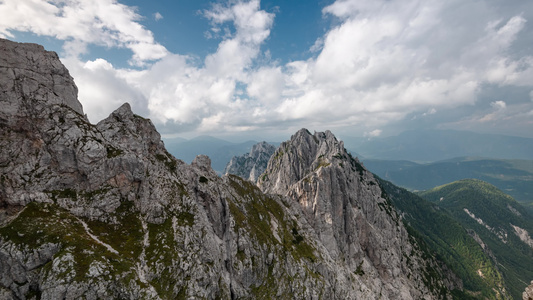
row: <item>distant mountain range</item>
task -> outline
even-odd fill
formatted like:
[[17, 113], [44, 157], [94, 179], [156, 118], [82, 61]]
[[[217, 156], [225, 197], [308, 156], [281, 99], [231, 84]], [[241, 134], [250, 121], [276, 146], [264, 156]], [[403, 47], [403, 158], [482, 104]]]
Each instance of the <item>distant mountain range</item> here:
[[444, 184], [463, 179], [471, 178], [478, 179], [491, 183], [523, 204], [527, 206], [533, 205], [533, 160], [513, 160], [464, 157], [424, 164], [420, 164], [409, 161], [398, 161], [376, 160], [368, 159], [363, 161], [366, 167], [379, 176], [396, 184], [411, 190], [426, 190]]
[[[499, 159], [510, 159], [533, 160], [533, 139], [501, 135], [481, 134], [465, 131], [441, 130], [417, 130], [404, 132], [396, 136], [382, 138], [342, 137], [345, 146], [351, 153], [365, 161], [372, 159], [401, 161], [402, 160], [419, 163], [426, 163], [452, 159], [459, 157], [485, 157]], [[222, 174], [225, 166], [233, 156], [239, 156], [249, 152], [251, 147], [258, 142], [253, 140], [237, 143], [210, 136], [200, 136], [189, 140], [181, 138], [167, 138], [163, 139], [168, 150], [174, 156], [187, 162], [191, 162], [198, 154], [205, 154], [211, 158], [213, 167], [217, 173]], [[268, 142], [277, 147], [280, 142]]]
[[363, 138], [343, 137], [346, 148], [363, 158], [370, 159], [399, 160], [405, 160], [417, 162], [431, 162], [459, 157], [472, 156], [508, 159], [520, 159], [533, 160], [533, 139], [528, 138], [489, 134], [482, 134], [465, 131], [445, 130], [414, 130], [404, 132], [396, 136], [369, 139]]

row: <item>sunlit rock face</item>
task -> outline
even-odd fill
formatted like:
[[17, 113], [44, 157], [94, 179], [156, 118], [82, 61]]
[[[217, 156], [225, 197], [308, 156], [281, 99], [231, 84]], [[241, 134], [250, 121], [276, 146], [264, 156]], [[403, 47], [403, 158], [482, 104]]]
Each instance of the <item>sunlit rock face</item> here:
[[441, 275], [429, 275], [428, 268], [434, 268], [433, 259], [422, 260], [420, 250], [410, 240], [403, 226], [370, 173], [349, 155], [330, 132], [311, 134], [303, 129], [282, 145], [270, 159], [266, 172], [258, 179], [261, 190], [253, 183], [233, 175], [218, 177], [211, 167], [209, 157], [199, 155], [189, 166], [167, 152], [152, 122], [134, 114], [127, 103], [96, 125], [89, 123], [76, 96], [76, 87], [55, 53], [44, 51], [43, 47], [0, 40], [0, 252], [0, 299], [182, 299], [187, 298], [224, 299], [261, 299], [265, 298], [298, 299], [437, 299], [442, 285]]

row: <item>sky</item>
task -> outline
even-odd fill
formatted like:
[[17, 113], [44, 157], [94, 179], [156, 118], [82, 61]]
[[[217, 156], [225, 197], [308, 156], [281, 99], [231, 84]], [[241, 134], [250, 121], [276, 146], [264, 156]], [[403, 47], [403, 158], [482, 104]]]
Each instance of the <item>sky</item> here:
[[164, 137], [190, 137], [206, 135], [235, 140], [259, 139], [270, 140], [284, 139], [301, 128], [319, 131], [330, 130], [337, 135], [373, 138], [395, 135], [405, 130], [420, 129], [449, 129], [520, 136], [533, 138], [533, 0], [527, 0], [363, 0], [246, 0], [165, 0], [151, 1], [129, 0], [0, 0], [0, 37], [20, 42], [32, 42], [44, 45], [47, 50], [56, 51], [71, 73], [79, 90], [79, 98], [91, 122], [97, 123], [125, 102], [129, 102], [136, 114], [150, 118]]

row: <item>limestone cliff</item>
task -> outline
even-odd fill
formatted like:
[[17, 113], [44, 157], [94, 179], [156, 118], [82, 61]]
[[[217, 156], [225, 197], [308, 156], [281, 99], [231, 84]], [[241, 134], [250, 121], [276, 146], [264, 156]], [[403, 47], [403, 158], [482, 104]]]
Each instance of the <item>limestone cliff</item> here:
[[240, 156], [234, 156], [226, 166], [223, 174], [233, 174], [254, 182], [256, 182], [260, 174], [264, 173], [270, 158], [277, 148], [265, 142], [261, 142], [253, 146], [250, 152]]
[[447, 292], [430, 256], [423, 260], [418, 246], [412, 242], [371, 174], [345, 152], [343, 146], [329, 132], [312, 135], [302, 130], [280, 147], [270, 161], [260, 184], [266, 194], [250, 182], [233, 175], [218, 177], [211, 167], [209, 157], [199, 156], [189, 165], [171, 156], [166, 150], [152, 122], [134, 114], [128, 104], [123, 105], [104, 120], [95, 125], [88, 122], [76, 97], [75, 85], [55, 54], [44, 51], [42, 47], [0, 40], [0, 211], [0, 299], [7, 299], [180, 299], [191, 298], [214, 299], [366, 299], [385, 298], [408, 299], [435, 299], [445, 296]]
[[389, 299], [422, 298], [430, 292], [427, 285], [441, 286], [442, 282], [420, 276], [434, 267], [431, 261], [425, 261], [421, 258], [422, 252], [409, 236], [400, 219], [373, 175], [365, 169], [359, 161], [351, 156], [345, 149], [342, 141], [338, 141], [330, 131], [312, 133], [303, 129], [292, 136], [290, 141], [282, 143], [269, 162], [266, 171], [260, 176], [258, 184], [264, 192], [284, 195], [301, 207], [304, 213], [304, 217], [334, 262], [351, 270], [357, 270], [365, 275], [360, 277], [361, 284]]

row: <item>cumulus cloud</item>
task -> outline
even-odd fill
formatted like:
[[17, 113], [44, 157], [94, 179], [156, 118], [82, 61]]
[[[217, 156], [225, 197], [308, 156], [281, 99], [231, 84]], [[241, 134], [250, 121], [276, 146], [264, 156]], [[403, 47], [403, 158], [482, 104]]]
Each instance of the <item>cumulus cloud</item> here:
[[492, 122], [503, 119], [508, 117], [506, 110], [507, 105], [504, 101], [498, 100], [500, 101], [495, 101], [490, 103], [491, 108], [492, 107], [493, 111], [483, 116], [476, 121], [478, 122], [484, 123], [487, 122]]
[[[60, 0], [51, 2], [28, 0], [5, 0], [0, 5], [0, 35], [10, 37], [15, 30], [32, 32], [64, 40], [65, 60], [79, 87], [80, 97], [91, 120], [97, 120], [125, 101], [130, 101], [163, 129], [175, 132], [192, 131], [198, 132], [249, 131], [261, 128], [294, 129], [314, 126], [325, 129], [344, 128], [358, 128], [360, 134], [370, 137], [380, 136], [386, 126], [436, 114], [449, 116], [453, 110], [480, 105], [473, 115], [459, 121], [464, 126], [492, 122], [506, 122], [519, 113], [523, 120], [533, 108], [533, 91], [521, 101], [480, 99], [480, 92], [487, 86], [516, 86], [533, 90], [533, 56], [528, 52], [516, 51], [516, 43], [530, 44], [521, 40], [533, 12], [524, 5], [514, 9], [495, 1], [381, 0], [372, 1], [338, 0], [323, 9], [323, 14], [336, 20], [323, 36], [319, 36], [310, 50], [311, 58], [281, 64], [268, 56], [268, 49], [263, 49], [274, 25], [274, 15], [261, 9], [259, 0], [217, 2], [201, 13], [211, 27], [206, 37], [219, 40], [217, 50], [200, 59], [169, 52], [153, 39], [153, 34], [139, 23], [140, 17], [134, 9], [111, 0], [84, 1], [74, 0]], [[84, 52], [90, 44], [126, 48], [132, 51], [131, 64], [143, 67], [139, 69], [119, 69], [102, 59], [86, 62], [80, 61], [77, 55]], [[162, 19], [161, 14], [155, 13], [154, 20]]]
[[[161, 123], [171, 123], [204, 131], [217, 130], [237, 130], [250, 127], [254, 122], [254, 112], [258, 104], [240, 96], [245, 90], [262, 104], [277, 99], [282, 89], [280, 82], [281, 73], [280, 69], [253, 69], [253, 63], [260, 53], [260, 47], [269, 35], [274, 16], [260, 9], [259, 1], [236, 1], [226, 5], [218, 4], [202, 14], [215, 26], [225, 26], [227, 22], [232, 24], [236, 30], [221, 40], [216, 51], [205, 58], [203, 66], [196, 66], [188, 57], [175, 54], [163, 58], [141, 73], [127, 77], [127, 81], [141, 90], [148, 101], [149, 116]], [[247, 89], [239, 89], [240, 85], [247, 86]]]
[[75, 57], [86, 52], [88, 44], [95, 44], [100, 46], [126, 48], [130, 49], [133, 53], [130, 63], [134, 65], [144, 65], [146, 61], [162, 59], [168, 52], [165, 47], [154, 41], [153, 34], [138, 22], [141, 18], [133, 8], [119, 3], [114, 0], [96, 0], [92, 1], [74, 0], [40, 1], [36, 0], [5, 0], [0, 3], [0, 37], [13, 37], [13, 31], [19, 31], [32, 32], [39, 35], [50, 36], [66, 41], [64, 47], [65, 55]]
[[154, 16], [153, 14], [155, 20], [158, 21], [164, 18], [163, 17], [161, 14], [162, 13], [157, 12], [155, 14], [154, 12]]
[[133, 109], [137, 114], [146, 115], [149, 113], [146, 106], [146, 99], [142, 93], [137, 89], [131, 86], [125, 79], [123, 75], [125, 71], [116, 70], [111, 63], [103, 59], [97, 59], [93, 61], [82, 62], [76, 58], [65, 58], [62, 62], [66, 65], [74, 79], [79, 91], [78, 96], [83, 105], [84, 110], [88, 115], [91, 122], [95, 123], [105, 118], [114, 110], [126, 102], [130, 103]]

